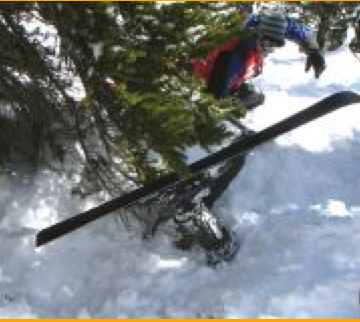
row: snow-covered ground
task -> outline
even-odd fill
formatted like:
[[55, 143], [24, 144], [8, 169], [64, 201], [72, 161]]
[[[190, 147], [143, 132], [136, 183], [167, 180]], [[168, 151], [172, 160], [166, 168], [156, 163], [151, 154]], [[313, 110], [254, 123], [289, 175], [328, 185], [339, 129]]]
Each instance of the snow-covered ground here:
[[[40, 229], [71, 215], [92, 204], [81, 205], [69, 196], [69, 184], [66, 179], [44, 172], [35, 178], [11, 177], [0, 177], [0, 318], [245, 318], [360, 318], [359, 298], [360, 274], [360, 105], [353, 105], [282, 137], [254, 151], [247, 159], [247, 165], [217, 206], [217, 210], [233, 225], [242, 240], [242, 248], [233, 262], [215, 269], [206, 267], [200, 252], [185, 253], [174, 249], [168, 239], [161, 235], [148, 243], [119, 228], [109, 216], [38, 250], [34, 249], [34, 234]], [[349, 89], [360, 92], [360, 62], [345, 50], [327, 55], [328, 68], [320, 80], [313, 80], [312, 75], [304, 73], [304, 59], [294, 46], [290, 45], [268, 58], [264, 76], [256, 82], [267, 94], [267, 103], [252, 113], [246, 121], [255, 129], [261, 129], [311, 104], [321, 98], [338, 90]]]

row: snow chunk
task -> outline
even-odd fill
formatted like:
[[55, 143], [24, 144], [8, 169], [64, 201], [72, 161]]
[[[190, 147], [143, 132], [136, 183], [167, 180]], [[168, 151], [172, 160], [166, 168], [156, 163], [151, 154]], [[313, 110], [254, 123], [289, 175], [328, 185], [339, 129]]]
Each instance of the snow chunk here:
[[352, 216], [352, 214], [348, 211], [344, 202], [336, 200], [331, 200], [331, 198], [328, 202], [326, 209], [326, 215], [330, 217], [345, 217]]
[[98, 60], [101, 55], [102, 57], [104, 46], [104, 44], [102, 43], [94, 43], [96, 44], [91, 44], [90, 46], [93, 52], [93, 57], [94, 55], [95, 60]]

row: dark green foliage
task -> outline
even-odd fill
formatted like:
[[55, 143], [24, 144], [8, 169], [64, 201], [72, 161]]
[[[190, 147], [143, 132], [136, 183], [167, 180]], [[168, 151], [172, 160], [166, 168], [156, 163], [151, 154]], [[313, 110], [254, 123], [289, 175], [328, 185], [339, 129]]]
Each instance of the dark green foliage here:
[[[335, 50], [344, 44], [347, 36], [347, 32], [350, 27], [358, 28], [360, 15], [355, 13], [360, 10], [360, 1], [285, 1], [286, 5], [288, 9], [289, 13], [297, 13], [302, 21], [314, 26], [317, 33], [317, 38], [320, 48], [325, 51], [330, 51]], [[358, 32], [352, 41], [351, 49], [356, 52], [356, 45], [353, 45], [359, 43], [360, 36]], [[358, 50], [360, 53], [360, 46]]]
[[[73, 143], [77, 143], [84, 169], [85, 179], [99, 189], [114, 191], [126, 189], [119, 184], [126, 182], [140, 183], [148, 181], [171, 168], [182, 172], [186, 161], [184, 152], [187, 147], [197, 144], [206, 146], [220, 143], [227, 134], [221, 122], [223, 115], [232, 108], [229, 101], [218, 102], [203, 92], [203, 86], [188, 72], [189, 58], [196, 54], [198, 39], [210, 34], [215, 35], [234, 34], [234, 30], [241, 17], [235, 11], [236, 6], [230, 3], [216, 2], [186, 2], [161, 5], [156, 2], [2, 2], [0, 9], [0, 99], [7, 104], [10, 113], [0, 119], [0, 146], [3, 162], [14, 162], [15, 159], [30, 163], [36, 168], [46, 162], [50, 165], [56, 157], [61, 163], [65, 155], [77, 154]], [[78, 83], [84, 88], [80, 99], [72, 94], [72, 87]]]
[[56, 72], [53, 65], [47, 58], [48, 53], [47, 48], [42, 47], [38, 42], [32, 39], [20, 22], [28, 18], [27, 11], [31, 9], [33, 5], [29, 3], [4, 2], [1, 7], [0, 36], [2, 40], [0, 46], [0, 88], [1, 112], [0, 128], [2, 160], [5, 161], [15, 154], [19, 160], [28, 162], [36, 168], [42, 155], [46, 154], [46, 148], [53, 150], [54, 156], [58, 154], [59, 148], [53, 141], [53, 131], [52, 127], [57, 121], [62, 122], [57, 106], [61, 103], [56, 86], [66, 87], [59, 78], [56, 82], [51, 82]]

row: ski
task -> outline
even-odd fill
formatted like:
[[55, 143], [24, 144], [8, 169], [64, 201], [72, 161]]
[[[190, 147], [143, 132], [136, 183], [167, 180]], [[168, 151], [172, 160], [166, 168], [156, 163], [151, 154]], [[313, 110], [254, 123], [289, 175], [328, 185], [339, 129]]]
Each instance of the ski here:
[[[250, 135], [212, 154], [189, 165], [188, 169], [190, 174], [195, 174], [206, 170], [222, 163], [240, 154], [246, 153], [264, 143], [272, 140], [281, 135], [332, 112], [336, 110], [354, 103], [360, 103], [360, 95], [350, 91], [343, 91], [331, 95], [325, 98], [305, 109], [259, 132]], [[36, 246], [38, 247], [48, 243], [106, 215], [122, 207], [125, 207], [143, 198], [151, 195], [162, 189], [167, 188], [175, 184], [184, 179], [175, 172], [171, 172], [147, 185], [141, 187], [131, 192], [122, 195], [91, 209], [41, 230], [36, 237]]]

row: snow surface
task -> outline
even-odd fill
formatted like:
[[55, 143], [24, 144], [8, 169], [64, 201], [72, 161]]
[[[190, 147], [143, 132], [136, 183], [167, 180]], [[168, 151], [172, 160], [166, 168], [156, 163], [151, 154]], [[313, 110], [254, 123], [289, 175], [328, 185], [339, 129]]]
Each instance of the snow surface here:
[[[246, 166], [216, 207], [221, 216], [231, 223], [243, 242], [241, 250], [232, 263], [213, 269], [205, 267], [203, 254], [197, 250], [187, 253], [173, 248], [169, 239], [163, 234], [150, 241], [142, 241], [136, 234], [123, 231], [109, 216], [39, 249], [34, 249], [34, 234], [40, 229], [98, 203], [94, 198], [83, 205], [69, 196], [70, 183], [64, 178], [45, 172], [32, 179], [18, 176], [0, 177], [0, 318], [288, 318], [360, 318], [359, 296], [360, 280], [360, 105], [352, 105], [282, 137], [256, 150], [248, 157]], [[326, 55], [328, 68], [320, 80], [314, 80], [311, 74], [304, 74], [304, 58], [293, 45], [289, 45], [268, 58], [263, 77], [256, 82], [267, 94], [267, 103], [252, 113], [245, 121], [255, 129], [261, 129], [311, 104], [330, 93], [346, 89], [360, 92], [360, 64], [346, 49]]]

